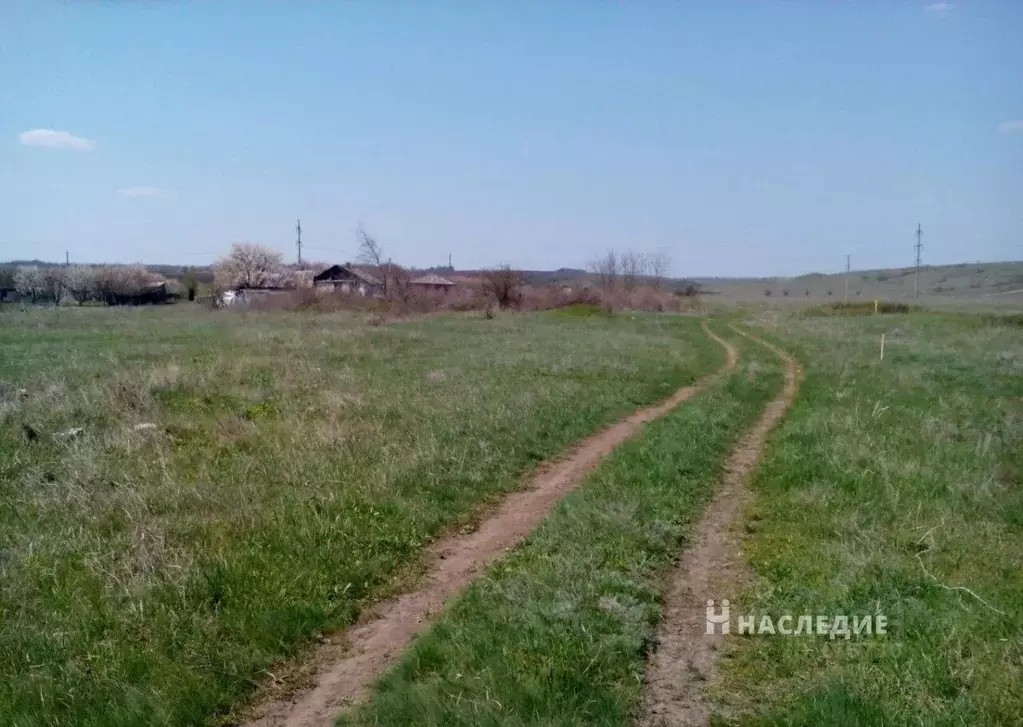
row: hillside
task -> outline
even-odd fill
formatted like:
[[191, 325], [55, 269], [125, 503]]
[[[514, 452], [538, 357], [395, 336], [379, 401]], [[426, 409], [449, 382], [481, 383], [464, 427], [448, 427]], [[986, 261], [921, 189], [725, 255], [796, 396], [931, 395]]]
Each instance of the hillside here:
[[[922, 266], [920, 272], [920, 298], [935, 301], [947, 299], [1013, 303], [1023, 303], [1023, 261], [964, 263], [940, 266]], [[749, 278], [695, 278], [696, 282], [707, 292], [738, 300], [760, 300], [771, 297], [843, 299], [845, 295], [846, 273], [829, 274], [813, 273], [795, 277]], [[914, 295], [914, 267], [887, 269], [855, 270], [848, 273], [849, 299], [911, 300]]]

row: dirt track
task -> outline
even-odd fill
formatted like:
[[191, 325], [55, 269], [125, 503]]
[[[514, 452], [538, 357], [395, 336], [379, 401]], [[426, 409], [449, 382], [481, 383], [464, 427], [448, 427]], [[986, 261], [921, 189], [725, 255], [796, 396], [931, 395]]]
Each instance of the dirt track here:
[[370, 610], [335, 642], [324, 645], [313, 657], [316, 667], [315, 686], [304, 692], [257, 706], [249, 727], [302, 727], [330, 725], [342, 710], [366, 696], [367, 688], [395, 662], [449, 599], [482, 574], [486, 567], [532, 532], [555, 506], [600, 460], [637, 431], [645, 423], [662, 416], [736, 367], [738, 357], [735, 347], [712, 332], [704, 322], [705, 333], [725, 349], [728, 357], [724, 366], [695, 385], [680, 389], [664, 402], [641, 410], [576, 445], [565, 455], [542, 467], [527, 489], [509, 495], [489, 518], [470, 534], [456, 534], [442, 538], [427, 549], [428, 572], [418, 588]]
[[[664, 617], [658, 633], [658, 646], [647, 669], [644, 708], [639, 724], [649, 726], [701, 726], [708, 725], [712, 710], [705, 691], [715, 677], [715, 662], [724, 638], [721, 634], [706, 635], [706, 611], [708, 599], [722, 600], [739, 584], [746, 583], [750, 576], [740, 549], [740, 538], [736, 530], [749, 494], [745, 486], [760, 462], [767, 437], [794, 401], [803, 373], [791, 356], [771, 344], [735, 329], [739, 333], [766, 346], [785, 363], [785, 385], [754, 426], [748, 430], [733, 450], [726, 464], [722, 486], [698, 524], [692, 545], [685, 551], [672, 579], [664, 607]], [[720, 613], [720, 601], [715, 610]]]

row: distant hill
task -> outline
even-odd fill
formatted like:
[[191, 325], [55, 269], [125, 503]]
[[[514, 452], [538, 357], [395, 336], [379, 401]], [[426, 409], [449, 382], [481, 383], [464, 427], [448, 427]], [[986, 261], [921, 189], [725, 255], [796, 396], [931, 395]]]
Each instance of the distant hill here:
[[[1023, 302], [1023, 261], [1003, 261], [920, 267], [919, 293], [922, 299], [960, 299]], [[696, 278], [705, 291], [719, 294], [726, 298], [742, 300], [762, 300], [769, 297], [780, 297], [842, 300], [845, 295], [846, 273], [829, 274], [812, 273], [794, 277], [748, 278]], [[915, 267], [858, 270], [848, 273], [849, 300], [863, 299], [908, 300], [914, 297]]]

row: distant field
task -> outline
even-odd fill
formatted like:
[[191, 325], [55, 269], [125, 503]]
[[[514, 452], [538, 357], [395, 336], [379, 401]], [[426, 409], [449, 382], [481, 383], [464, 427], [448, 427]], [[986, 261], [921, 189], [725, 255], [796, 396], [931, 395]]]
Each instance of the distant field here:
[[[745, 551], [759, 579], [748, 593], [731, 597], [739, 613], [846, 616], [885, 614], [891, 623], [885, 638], [734, 636], [726, 659], [721, 725], [1023, 725], [1023, 481], [1023, 328], [969, 315], [913, 314], [857, 317], [769, 317], [758, 320], [803, 360], [807, 374], [799, 399], [769, 449], [758, 480]], [[879, 358], [880, 335], [886, 334], [885, 360]]]
[[[1023, 262], [993, 262], [989, 263], [966, 263], [942, 266], [922, 266], [920, 274], [920, 302], [935, 305], [952, 302], [967, 302], [1023, 308]], [[822, 300], [844, 300], [846, 277], [844, 273], [814, 274], [788, 278], [760, 278], [756, 279], [714, 278], [697, 279], [705, 291], [718, 294], [722, 300], [763, 301], [787, 301], [795, 303], [808, 299], [818, 302]], [[854, 270], [848, 275], [849, 300], [870, 300], [875, 299], [906, 301], [913, 300], [915, 269], [903, 268], [875, 270]]]
[[214, 313], [191, 306], [139, 309], [15, 309], [0, 312], [0, 725], [203, 724], [269, 679], [268, 670], [315, 640], [318, 633], [348, 625], [367, 601], [408, 585], [420, 549], [441, 531], [472, 521], [482, 505], [517, 486], [523, 473], [564, 446], [643, 404], [656, 400], [720, 364], [721, 353], [691, 318], [654, 316], [584, 317], [536, 315], [436, 319], [373, 328], [344, 315]]

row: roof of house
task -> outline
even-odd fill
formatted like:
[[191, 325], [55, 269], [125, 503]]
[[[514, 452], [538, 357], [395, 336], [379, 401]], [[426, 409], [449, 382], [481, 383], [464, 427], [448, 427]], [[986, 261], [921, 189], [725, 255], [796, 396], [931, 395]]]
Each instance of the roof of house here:
[[415, 278], [409, 281], [409, 284], [421, 285], [452, 286], [456, 284], [433, 273]]
[[332, 280], [334, 275], [338, 272], [343, 271], [369, 285], [381, 285], [381, 281], [369, 272], [354, 265], [346, 264], [348, 265], [334, 265], [322, 271], [314, 276], [314, 281], [325, 281]]

